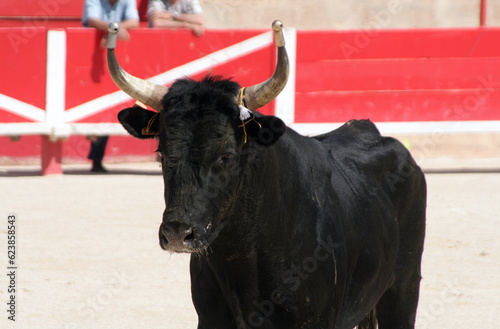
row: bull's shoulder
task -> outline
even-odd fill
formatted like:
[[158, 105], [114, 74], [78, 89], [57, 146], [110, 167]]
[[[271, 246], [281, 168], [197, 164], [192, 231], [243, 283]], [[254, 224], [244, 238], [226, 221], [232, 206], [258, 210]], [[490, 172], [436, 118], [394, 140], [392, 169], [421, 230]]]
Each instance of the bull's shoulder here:
[[[367, 176], [381, 183], [391, 181], [395, 181], [399, 182], [401, 177], [407, 178], [414, 175], [421, 175], [420, 169], [405, 146], [395, 138], [382, 136], [374, 124], [368, 120], [352, 120], [337, 129], [326, 134], [314, 137], [319, 140], [328, 151], [336, 167], [343, 171], [351, 173], [357, 172], [367, 178]], [[402, 180], [408, 182], [408, 179]]]
[[377, 136], [381, 136], [379, 131], [375, 125], [369, 120], [351, 120], [346, 123], [340, 127], [334, 130], [324, 134], [313, 137], [322, 142], [326, 142], [327, 144], [330, 140], [337, 141], [354, 136], [371, 136], [369, 135]]
[[376, 126], [369, 120], [351, 120], [340, 127], [332, 131], [325, 134], [313, 137], [322, 143], [325, 148], [329, 149], [332, 153], [336, 153], [344, 157], [362, 160], [372, 162], [380, 159], [381, 155], [383, 159], [385, 153], [386, 156], [397, 155], [400, 157], [408, 156], [409, 152], [396, 138], [382, 136]]
[[333, 153], [337, 154], [339, 159], [344, 158], [353, 158], [359, 161], [376, 161], [372, 158], [374, 154], [387, 152], [391, 153], [395, 151], [394, 148], [399, 148], [397, 140], [389, 137], [383, 137], [375, 125], [369, 120], [351, 120], [340, 127], [323, 135], [313, 137], [321, 142], [325, 148], [329, 149]]

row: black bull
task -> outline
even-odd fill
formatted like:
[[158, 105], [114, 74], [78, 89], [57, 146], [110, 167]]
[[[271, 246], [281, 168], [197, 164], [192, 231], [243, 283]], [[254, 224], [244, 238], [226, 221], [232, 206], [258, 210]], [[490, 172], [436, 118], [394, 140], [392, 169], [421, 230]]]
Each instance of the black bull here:
[[421, 259], [425, 230], [426, 186], [424, 175], [404, 146], [395, 139], [382, 136], [370, 121], [351, 121], [329, 133], [314, 137], [305, 137], [286, 127], [279, 118], [258, 114], [242, 123], [234, 96], [240, 87], [232, 81], [209, 77], [202, 81], [180, 80], [173, 84], [163, 101], [163, 110], [159, 114], [136, 107], [123, 110], [118, 119], [132, 135], [141, 138], [153, 137], [149, 133], [159, 133], [159, 152], [162, 157], [166, 207], [159, 233], [162, 249], [191, 253], [192, 298], [199, 317], [199, 328], [352, 328], [357, 325], [361, 328], [401, 328], [414, 328], [419, 292]]

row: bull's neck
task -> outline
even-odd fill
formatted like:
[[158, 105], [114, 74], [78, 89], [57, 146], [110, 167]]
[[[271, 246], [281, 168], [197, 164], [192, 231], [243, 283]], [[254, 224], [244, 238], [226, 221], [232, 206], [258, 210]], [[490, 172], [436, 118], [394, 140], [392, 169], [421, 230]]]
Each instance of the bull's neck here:
[[290, 129], [277, 143], [262, 150], [257, 161], [249, 167], [245, 168], [244, 177], [242, 181], [230, 216], [226, 219], [230, 224], [221, 234], [225, 234], [224, 241], [226, 245], [230, 241], [234, 250], [241, 249], [241, 253], [247, 253], [249, 249], [257, 248], [260, 241], [272, 241], [274, 233], [282, 236], [288, 234], [287, 230], [292, 230], [300, 208], [305, 209], [311, 206], [310, 199], [305, 197], [300, 191], [305, 187], [312, 184], [314, 172], [314, 161], [307, 161], [308, 155], [303, 152], [309, 152], [313, 148], [319, 147], [317, 141], [299, 135]]
[[[276, 288], [275, 284], [282, 279], [282, 272], [276, 270], [276, 264], [281, 264], [284, 270], [292, 268], [291, 260], [300, 258], [299, 253], [312, 254], [314, 250], [308, 250], [309, 246], [300, 246], [304, 236], [313, 237], [316, 226], [314, 213], [317, 208], [311, 201], [310, 196], [303, 193], [305, 185], [312, 185], [311, 174], [314, 170], [299, 150], [317, 147], [314, 140], [304, 140], [294, 132], [285, 134], [276, 144], [263, 150], [258, 161], [250, 168], [245, 168], [244, 178], [230, 216], [224, 219], [229, 223], [220, 233], [218, 237], [212, 244], [205, 258], [221, 287], [235, 316], [242, 315], [246, 316], [254, 310], [253, 301], [258, 300], [259, 294], [267, 295]], [[259, 281], [260, 273], [266, 273], [269, 280]], [[303, 212], [311, 214], [311, 217], [303, 217]]]
[[258, 185], [254, 187], [257, 194], [263, 195], [266, 201], [278, 209], [282, 207], [287, 208], [293, 206], [293, 202], [297, 197], [297, 192], [303, 187], [311, 184], [314, 171], [319, 169], [317, 167], [317, 152], [314, 157], [308, 155], [312, 150], [318, 147], [319, 143], [315, 140], [300, 135], [290, 129], [277, 143], [265, 149], [262, 156], [262, 161], [257, 169], [260, 179]]

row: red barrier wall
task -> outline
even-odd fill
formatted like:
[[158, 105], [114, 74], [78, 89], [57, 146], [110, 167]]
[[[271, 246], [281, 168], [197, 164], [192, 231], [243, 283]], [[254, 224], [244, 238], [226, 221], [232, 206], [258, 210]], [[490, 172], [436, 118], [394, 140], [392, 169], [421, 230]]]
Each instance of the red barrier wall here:
[[[194, 37], [190, 31], [186, 30], [173, 31], [157, 29], [139, 29], [131, 31], [131, 41], [118, 41], [116, 53], [119, 62], [131, 74], [146, 79], [192, 61], [209, 54], [250, 38], [264, 32], [260, 30], [248, 31], [209, 31], [201, 38]], [[68, 109], [101, 96], [119, 90], [110, 78], [106, 64], [106, 50], [99, 47], [101, 33], [86, 29], [67, 29], [67, 55], [66, 108]], [[264, 80], [270, 77], [273, 71], [274, 50], [270, 47], [261, 50], [225, 64], [213, 68], [210, 73], [227, 77], [232, 77], [242, 85], [250, 85]], [[100, 116], [86, 118], [80, 122], [99, 122]], [[210, 72], [205, 71], [193, 77], [198, 78]], [[118, 106], [110, 111], [115, 112], [124, 107]], [[269, 112], [272, 108], [268, 106], [262, 110]]]
[[0, 2], [0, 15], [4, 17], [36, 17], [40, 19], [59, 17], [80, 17], [82, 12], [83, 4], [85, 0], [20, 0], [16, 1], [4, 1]]
[[[500, 91], [500, 28], [475, 28], [470, 29], [394, 30], [356, 31], [297, 31], [296, 72], [295, 89], [294, 123], [342, 122], [355, 118], [369, 118], [376, 122], [467, 121], [500, 121]], [[118, 43], [117, 55], [122, 66], [131, 73], [142, 78], [148, 78], [265, 32], [260, 30], [208, 30], [203, 37], [197, 38], [188, 30], [135, 29], [131, 33], [131, 41]], [[0, 93], [41, 109], [45, 108], [45, 97], [47, 28], [18, 28], [14, 29], [0, 29], [0, 43], [6, 45], [0, 53], [0, 69], [9, 79], [0, 79]], [[100, 33], [91, 29], [67, 28], [66, 33], [67, 51], [66, 65], [65, 112], [81, 104], [118, 90], [109, 77], [105, 63], [105, 51], [99, 47]], [[274, 47], [270, 46], [211, 69], [211, 73], [231, 77], [245, 86], [267, 79], [273, 71], [275, 60]], [[154, 142], [146, 142], [127, 137], [112, 136], [107, 156], [142, 155], [150, 154], [155, 150]], [[39, 137], [24, 137], [18, 142], [11, 142], [7, 137], [0, 137], [0, 157], [36, 156], [40, 154]], [[82, 136], [74, 136], [65, 143], [63, 157], [85, 159], [89, 143]], [[85, 123], [115, 123], [118, 110], [131, 104], [131, 101], [76, 120]], [[0, 122], [27, 122], [32, 121], [4, 110], [0, 103]], [[273, 113], [273, 105], [261, 109], [266, 113]], [[204, 71], [194, 78], [208, 73]]]
[[[0, 70], [2, 77], [0, 80], [0, 94], [4, 94], [37, 107], [44, 108], [45, 104], [46, 61], [47, 30], [42, 28], [14, 28], [10, 29], [0, 29], [0, 45], [3, 45], [0, 54]], [[12, 113], [0, 111], [0, 122], [25, 122], [27, 120]]]
[[296, 122], [340, 122], [355, 118], [370, 118], [376, 122], [413, 121], [488, 120], [499, 120], [500, 90], [500, 45], [497, 41], [500, 36], [500, 28], [478, 29], [357, 31], [335, 32], [312, 32], [300, 31], [297, 37]]
[[[164, 72], [265, 32], [260, 30], [224, 31], [207, 31], [203, 37], [197, 38], [188, 30], [137, 29], [130, 32], [131, 37], [130, 41], [119, 41], [117, 47], [117, 57], [123, 67], [133, 75], [146, 79]], [[0, 30], [0, 42], [9, 46], [5, 47], [6, 51], [0, 53], [0, 68], [9, 79], [0, 79], [0, 94], [34, 106], [40, 109], [45, 109], [46, 96], [47, 28], [13, 28]], [[105, 50], [100, 47], [101, 33], [93, 29], [77, 28], [67, 28], [66, 33], [66, 63], [65, 108], [66, 112], [77, 106], [119, 90], [110, 78], [106, 65]], [[253, 85], [270, 77], [274, 69], [275, 50], [269, 46], [245, 56], [211, 68], [192, 77], [197, 79], [209, 73], [232, 78], [244, 86]], [[131, 137], [111, 136], [106, 152], [106, 157], [121, 156], [151, 156], [156, 148], [155, 141], [141, 141]], [[41, 156], [40, 137], [25, 136], [19, 141], [12, 142], [9, 138], [0, 136], [0, 159]], [[72, 136], [64, 143], [63, 156], [66, 160], [86, 159], [89, 149], [89, 143], [84, 136]], [[132, 100], [90, 115], [73, 122], [82, 123], [117, 123], [116, 116], [120, 110], [133, 104]], [[5, 110], [0, 103], [0, 123], [34, 121]], [[271, 113], [273, 108], [271, 104], [261, 109], [265, 113]]]

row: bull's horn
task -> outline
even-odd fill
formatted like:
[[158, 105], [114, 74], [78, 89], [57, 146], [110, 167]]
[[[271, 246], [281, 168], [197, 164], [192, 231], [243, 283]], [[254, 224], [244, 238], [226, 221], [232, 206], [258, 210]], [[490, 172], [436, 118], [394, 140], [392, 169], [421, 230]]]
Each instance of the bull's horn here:
[[114, 22], [109, 25], [108, 30], [109, 31], [107, 43], [107, 56], [108, 68], [113, 80], [118, 87], [133, 98], [149, 106], [157, 111], [162, 111], [162, 99], [168, 91], [168, 88], [162, 85], [155, 84], [133, 76], [124, 71], [118, 63], [115, 53], [116, 42], [119, 29], [119, 23]]
[[289, 62], [285, 46], [285, 42], [282, 30], [283, 28], [283, 23], [278, 20], [273, 22], [272, 26], [275, 36], [275, 43], [278, 50], [278, 57], [276, 69], [272, 77], [265, 81], [256, 85], [246, 88], [244, 98], [247, 108], [253, 111], [267, 104], [277, 97], [286, 85], [289, 74]]

